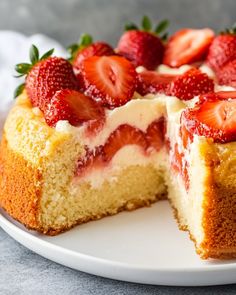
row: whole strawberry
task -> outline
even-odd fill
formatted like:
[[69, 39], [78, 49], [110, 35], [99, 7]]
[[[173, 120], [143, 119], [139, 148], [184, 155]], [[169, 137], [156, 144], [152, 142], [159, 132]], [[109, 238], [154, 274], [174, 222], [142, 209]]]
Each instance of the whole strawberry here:
[[217, 76], [218, 82], [220, 85], [225, 85], [230, 86], [236, 88], [236, 59], [235, 59], [231, 61], [230, 61], [225, 65], [217, 72]]
[[118, 54], [122, 55], [133, 63], [135, 67], [139, 66], [143, 66], [149, 70], [154, 70], [158, 65], [162, 63], [164, 51], [163, 39], [165, 39], [166, 35], [165, 33], [162, 37], [157, 36], [165, 30], [168, 25], [167, 19], [159, 23], [154, 31], [152, 31], [152, 25], [150, 19], [145, 15], [142, 22], [142, 29], [140, 30], [136, 25], [132, 24], [127, 25], [126, 28], [127, 31], [122, 35], [119, 41], [117, 46], [117, 50]]
[[94, 56], [104, 56], [115, 55], [115, 53], [112, 47], [108, 44], [104, 42], [99, 41], [93, 43], [93, 41], [92, 37], [88, 34], [83, 34], [80, 38], [79, 43], [73, 44], [69, 47], [68, 46], [68, 50], [71, 56], [70, 59], [72, 63], [75, 68], [80, 69], [81, 63], [87, 58]]
[[232, 29], [228, 29], [219, 35], [215, 37], [209, 49], [208, 55], [206, 60], [208, 65], [214, 70], [217, 72], [227, 63], [232, 60], [236, 59], [236, 27], [235, 25]]
[[17, 64], [15, 70], [22, 76], [26, 75], [25, 83], [19, 86], [15, 92], [15, 96], [17, 96], [23, 91], [24, 87], [28, 96], [32, 103], [32, 105], [38, 107], [44, 112], [47, 105], [51, 100], [56, 91], [64, 89], [72, 89], [76, 90], [78, 88], [77, 84], [77, 80], [73, 71], [72, 65], [66, 60], [62, 58], [56, 57], [51, 57], [53, 50], [51, 50], [46, 53], [39, 59], [39, 52], [36, 46], [32, 45], [30, 52], [30, 57], [31, 63], [25, 63]]

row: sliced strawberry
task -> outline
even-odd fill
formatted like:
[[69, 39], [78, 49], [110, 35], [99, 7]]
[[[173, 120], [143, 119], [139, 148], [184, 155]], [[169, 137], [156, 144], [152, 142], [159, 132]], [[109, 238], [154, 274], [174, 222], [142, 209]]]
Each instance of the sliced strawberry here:
[[181, 123], [190, 133], [211, 138], [216, 142], [224, 143], [236, 140], [236, 99], [221, 100], [217, 100], [211, 101], [206, 101], [198, 105], [192, 109], [186, 109], [182, 114], [181, 119]]
[[78, 160], [77, 165], [76, 171], [76, 175], [79, 176], [83, 175], [85, 172], [94, 167], [98, 167], [103, 165], [104, 163], [104, 156], [103, 147], [101, 146], [99, 146], [94, 149], [95, 150], [90, 150], [87, 148], [86, 147], [85, 155]]
[[90, 120], [99, 120], [104, 118], [104, 109], [97, 103], [91, 98], [77, 91], [72, 90], [68, 89], [64, 89], [57, 92], [55, 94], [48, 105], [45, 111], [45, 119], [48, 125], [53, 127], [60, 120], [68, 120], [71, 125], [76, 126], [81, 124]]
[[95, 56], [87, 59], [83, 62], [81, 67], [82, 69], [81, 73], [84, 79], [86, 88], [85, 93], [90, 96], [91, 96], [100, 101], [106, 106], [111, 107], [115, 107], [120, 106], [124, 104], [131, 99], [134, 93], [136, 85], [136, 79], [137, 75], [135, 69], [131, 63], [123, 57], [115, 56], [105, 56], [99, 57]]
[[141, 95], [145, 95], [150, 93], [154, 94], [159, 93], [166, 93], [171, 81], [177, 76], [173, 75], [165, 74], [160, 74], [155, 71], [144, 71], [138, 74], [137, 92], [141, 94]]
[[123, 147], [126, 145], [137, 145], [141, 147], [142, 147], [145, 151], [147, 147], [147, 142], [145, 138], [145, 134], [140, 130], [136, 128], [126, 124], [122, 125], [120, 125], [116, 130], [112, 132], [104, 146], [104, 150], [105, 156], [107, 161], [110, 161], [115, 154]]
[[199, 97], [199, 102], [200, 104], [205, 101], [208, 101], [223, 100], [236, 98], [236, 91], [218, 91], [220, 92], [215, 92], [204, 94]]
[[175, 33], [169, 40], [166, 47], [163, 63], [169, 66], [174, 67], [179, 67], [184, 64], [188, 64], [202, 60], [206, 54], [209, 47], [214, 37], [214, 32], [210, 29], [207, 28], [203, 29], [198, 29], [200, 30], [192, 29], [183, 29]]
[[79, 69], [81, 65], [82, 62], [89, 57], [96, 56], [106, 56], [115, 55], [115, 53], [112, 47], [108, 44], [104, 42], [96, 42], [94, 43], [93, 43], [87, 47], [81, 50], [78, 50], [78, 51], [74, 58], [72, 63], [74, 67], [78, 68]]
[[177, 143], [174, 145], [174, 149], [171, 156], [171, 166], [175, 173], [180, 175], [182, 178], [185, 185], [185, 187], [187, 191], [189, 190], [189, 186], [190, 184], [189, 179], [188, 164], [184, 156], [183, 152], [179, 152], [178, 146]]
[[151, 146], [157, 151], [158, 151], [164, 146], [164, 142], [165, 136], [164, 138], [165, 126], [165, 122], [163, 117], [151, 123], [148, 127], [146, 133], [146, 138], [148, 142], [149, 146]]
[[214, 70], [217, 72], [226, 64], [230, 61], [236, 59], [236, 35], [234, 34], [222, 34], [217, 36], [216, 36], [209, 49], [208, 55], [206, 60], [208, 65]]
[[[219, 69], [217, 73], [218, 83], [221, 85], [225, 85], [229, 86], [234, 87], [236, 88], [236, 57], [234, 60], [230, 61], [220, 69]], [[235, 58], [236, 56], [236, 46], [235, 48]]]
[[178, 97], [180, 99], [187, 100], [191, 99], [195, 96], [206, 93], [211, 92], [214, 90], [214, 85], [213, 80], [208, 77], [207, 74], [201, 72], [200, 70], [196, 69], [191, 69], [189, 70], [183, 74], [178, 76], [172, 81], [168, 90], [168, 94], [174, 96]]

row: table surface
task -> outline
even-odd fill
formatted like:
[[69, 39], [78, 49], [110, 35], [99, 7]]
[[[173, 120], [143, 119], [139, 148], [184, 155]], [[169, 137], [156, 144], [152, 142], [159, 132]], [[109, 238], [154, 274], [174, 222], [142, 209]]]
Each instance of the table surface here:
[[[183, 27], [212, 27], [218, 31], [232, 24], [235, 20], [236, 0], [230, 0], [138, 0], [44, 0], [38, 1], [28, 0], [0, 0], [0, 30], [16, 30], [28, 35], [38, 33], [42, 33], [56, 39], [66, 46], [78, 39], [79, 35], [83, 32], [91, 33], [97, 39], [109, 40], [114, 46], [126, 20], [130, 20], [138, 22], [143, 14], [150, 15], [154, 20], [169, 18], [171, 22], [170, 31]], [[0, 229], [0, 295], [43, 294], [81, 294], [85, 295], [94, 294], [124, 295], [178, 294], [236, 294], [236, 285], [208, 287], [176, 287], [143, 285], [116, 281], [90, 275], [67, 268], [45, 259], [25, 248], [16, 242]]]

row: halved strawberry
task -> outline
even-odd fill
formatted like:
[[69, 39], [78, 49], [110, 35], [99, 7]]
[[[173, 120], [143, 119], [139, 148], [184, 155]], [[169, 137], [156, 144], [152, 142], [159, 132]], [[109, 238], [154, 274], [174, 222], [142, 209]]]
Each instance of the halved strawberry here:
[[214, 37], [214, 33], [212, 30], [207, 28], [203, 29], [187, 29], [187, 28], [176, 32], [169, 40], [166, 47], [163, 63], [169, 66], [174, 67], [179, 67], [184, 64], [188, 64], [196, 62], [202, 60], [206, 54], [209, 47]]
[[204, 94], [199, 97], [199, 102], [200, 104], [205, 101], [209, 101], [222, 100], [232, 99], [236, 98], [236, 91], [218, 91], [220, 92], [215, 92]]
[[129, 61], [122, 57], [118, 56], [103, 56], [101, 57], [96, 56], [85, 59], [82, 64], [81, 69], [81, 75], [83, 76], [86, 94], [93, 97], [99, 101], [101, 101], [104, 105], [112, 108], [113, 107], [121, 106], [131, 99], [134, 93], [136, 87], [136, 83], [137, 75], [134, 67]]
[[88, 121], [93, 120], [98, 120], [103, 119], [104, 115], [104, 109], [96, 102], [91, 98], [77, 91], [72, 90], [68, 89], [57, 91], [51, 100], [47, 107], [45, 111], [45, 119], [48, 125], [53, 127], [60, 120], [68, 120], [71, 125], [76, 126]]
[[176, 77], [176, 75], [164, 74], [157, 73], [156, 71], [144, 71], [138, 74], [137, 91], [139, 93], [142, 95], [145, 95], [150, 93], [154, 94], [159, 93], [166, 93], [171, 81]]
[[90, 150], [87, 148], [86, 147], [85, 155], [79, 159], [77, 163], [76, 174], [78, 176], [80, 176], [87, 171], [93, 167], [97, 167], [102, 165], [106, 162], [104, 162], [104, 157], [103, 146], [97, 146], [94, 150]]
[[105, 156], [107, 161], [110, 161], [112, 158], [119, 150], [120, 149], [126, 145], [137, 145], [141, 147], [145, 150], [146, 150], [147, 146], [147, 142], [145, 138], [145, 134], [140, 130], [136, 128], [126, 124], [122, 125], [120, 125], [116, 130], [112, 132], [105, 144], [104, 146], [104, 150]]
[[[62, 58], [56, 57], [51, 57], [53, 50], [49, 51], [40, 58], [38, 50], [36, 46], [32, 45], [30, 52], [31, 64], [25, 63], [20, 64], [16, 65], [16, 70], [21, 76], [26, 75], [26, 79], [23, 85], [26, 89], [27, 94], [29, 97], [33, 105], [38, 107], [44, 112], [45, 108], [52, 98], [56, 91], [63, 89], [78, 89], [77, 80], [74, 74], [72, 66], [68, 61]], [[22, 85], [16, 90], [16, 96], [20, 94], [23, 89]]]
[[91, 35], [87, 34], [83, 34], [80, 38], [79, 43], [73, 44], [69, 46], [68, 50], [71, 55], [70, 59], [72, 63], [75, 68], [79, 69], [82, 62], [87, 58], [93, 56], [104, 56], [115, 55], [115, 53], [112, 47], [107, 43], [99, 41], [93, 43], [93, 40]]
[[217, 72], [226, 64], [230, 61], [236, 59], [236, 28], [232, 28], [231, 30], [228, 30], [215, 37], [209, 49], [208, 54], [206, 59], [207, 63], [211, 68]]
[[178, 76], [172, 81], [168, 90], [168, 94], [174, 96], [178, 97], [180, 99], [187, 100], [191, 99], [195, 96], [206, 93], [211, 92], [214, 90], [214, 85], [213, 80], [209, 78], [206, 74], [197, 69], [194, 68], [189, 70], [183, 74]]
[[210, 101], [206, 101], [198, 105], [192, 109], [186, 109], [182, 114], [181, 119], [181, 123], [190, 133], [211, 138], [216, 142], [224, 143], [236, 140], [236, 99], [220, 100], [218, 99]]
[[126, 26], [126, 31], [121, 37], [118, 43], [117, 48], [117, 52], [122, 55], [128, 59], [133, 63], [135, 67], [139, 66], [143, 66], [150, 70], [154, 70], [162, 61], [164, 50], [164, 46], [162, 41], [162, 37], [157, 36], [168, 26], [168, 21], [164, 20], [158, 25], [154, 31], [152, 31], [152, 25], [150, 19], [145, 15], [142, 22], [142, 29], [140, 30], [137, 26], [133, 24]]
[[220, 69], [219, 69], [217, 73], [217, 77], [219, 85], [225, 85], [230, 86], [236, 88], [236, 46], [235, 49], [235, 59], [231, 61], [230, 61]]
[[158, 151], [163, 147], [164, 143], [165, 135], [164, 137], [165, 127], [165, 122], [163, 117], [160, 118], [160, 119], [153, 122], [148, 126], [146, 133], [146, 138], [148, 142], [149, 146], [153, 147], [156, 151]]

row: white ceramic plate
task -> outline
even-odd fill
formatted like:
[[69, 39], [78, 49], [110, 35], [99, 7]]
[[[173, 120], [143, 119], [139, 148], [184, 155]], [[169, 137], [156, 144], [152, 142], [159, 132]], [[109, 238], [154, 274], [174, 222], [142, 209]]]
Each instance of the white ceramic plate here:
[[0, 210], [0, 226], [11, 236], [29, 249], [51, 260], [72, 268], [89, 273], [109, 278], [133, 282], [151, 284], [195, 286], [236, 283], [236, 260], [220, 261], [213, 260], [209, 261], [202, 261], [195, 253], [194, 246], [186, 232], [179, 231], [168, 203], [164, 200], [149, 208], [145, 208], [130, 212], [126, 212], [97, 221], [78, 226], [67, 232], [54, 237], [45, 236], [26, 229]]

